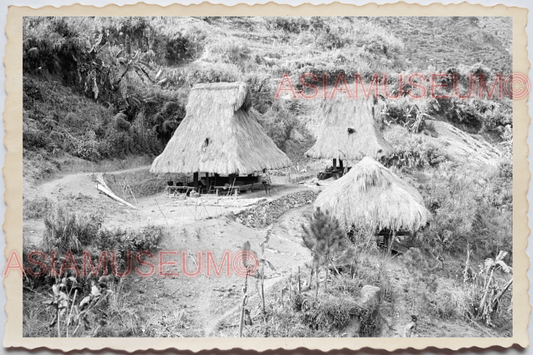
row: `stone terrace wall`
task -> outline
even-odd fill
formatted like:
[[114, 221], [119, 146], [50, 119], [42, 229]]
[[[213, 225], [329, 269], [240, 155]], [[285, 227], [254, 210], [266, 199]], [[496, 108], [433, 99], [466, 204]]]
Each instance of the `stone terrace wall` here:
[[309, 190], [292, 193], [284, 196], [278, 199], [269, 202], [267, 201], [261, 203], [255, 206], [228, 217], [244, 225], [255, 228], [259, 228], [267, 226], [273, 223], [282, 215], [290, 209], [297, 208], [314, 202], [320, 191]]

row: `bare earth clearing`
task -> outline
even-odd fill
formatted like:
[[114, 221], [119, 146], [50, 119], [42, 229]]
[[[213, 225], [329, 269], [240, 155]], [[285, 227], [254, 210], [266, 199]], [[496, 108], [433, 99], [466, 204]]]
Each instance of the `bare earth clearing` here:
[[[178, 261], [178, 266], [165, 266], [164, 273], [170, 273], [175, 269], [179, 275], [175, 277], [159, 277], [158, 272], [153, 277], [141, 278], [136, 275], [130, 296], [138, 299], [139, 312], [153, 315], [145, 328], [150, 329], [151, 323], [160, 323], [166, 317], [184, 310], [188, 321], [187, 336], [211, 336], [219, 318], [238, 310], [242, 293], [243, 278], [235, 275], [229, 277], [225, 275], [206, 277], [203, 270], [199, 277], [189, 278], [181, 274], [181, 252], [186, 251], [197, 260], [197, 252], [213, 251], [218, 266], [221, 261], [223, 251], [228, 250], [232, 255], [241, 249], [245, 241], [250, 241], [254, 250], [259, 251], [259, 243], [265, 238], [266, 230], [253, 229], [225, 218], [226, 213], [241, 211], [243, 207], [265, 199], [271, 200], [303, 188], [298, 186], [278, 188], [272, 191], [272, 196], [266, 196], [264, 191], [257, 191], [243, 195], [236, 199], [229, 197], [196, 199], [203, 204], [186, 205], [184, 201], [174, 199], [164, 193], [137, 199], [135, 203], [138, 209], [134, 210], [120, 204], [97, 191], [90, 173], [76, 173], [51, 180], [36, 186], [25, 185], [24, 197], [30, 199], [44, 197], [54, 201], [71, 201], [75, 206], [75, 212], [90, 213], [99, 212], [105, 215], [104, 227], [137, 228], [149, 224], [165, 226], [169, 232], [160, 245], [161, 251], [177, 251], [179, 255], [165, 257], [166, 261]], [[287, 274], [293, 272], [309, 258], [310, 252], [301, 245], [298, 233], [306, 214], [312, 209], [310, 205], [287, 212], [273, 229], [266, 256], [276, 267], [278, 271], [267, 274], [266, 288]], [[42, 220], [24, 219], [24, 243], [39, 246], [45, 226]], [[149, 167], [141, 167], [132, 169], [116, 171], [115, 173], [135, 172]], [[187, 269], [192, 273], [197, 267], [189, 258]]]

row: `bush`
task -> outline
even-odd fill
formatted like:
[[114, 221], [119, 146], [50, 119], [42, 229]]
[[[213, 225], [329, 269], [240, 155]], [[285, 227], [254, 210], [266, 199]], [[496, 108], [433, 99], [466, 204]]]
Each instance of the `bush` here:
[[228, 38], [219, 38], [207, 46], [204, 56], [205, 60], [216, 63], [235, 64], [242, 67], [250, 58], [251, 51], [246, 44], [240, 43]]
[[379, 307], [373, 307], [369, 309], [363, 309], [354, 301], [353, 297], [325, 296], [319, 302], [312, 304], [310, 308], [303, 312], [303, 320], [304, 324], [313, 329], [329, 333], [346, 328], [355, 318], [360, 324], [359, 336], [366, 337], [378, 336], [380, 324], [379, 319]]
[[390, 154], [380, 158], [380, 162], [388, 168], [395, 167], [398, 169], [406, 171], [411, 171], [414, 169], [422, 169], [428, 167], [436, 167], [441, 163], [448, 160], [447, 156], [440, 152], [438, 148], [427, 142], [426, 143], [422, 137], [411, 139], [405, 142], [403, 146], [398, 147]]
[[52, 251], [56, 252], [59, 260], [68, 252], [71, 252], [75, 259], [80, 260], [84, 251], [90, 251], [93, 258], [96, 262], [102, 251], [110, 252], [115, 251], [118, 256], [118, 263], [115, 267], [124, 267], [128, 253], [135, 253], [141, 251], [156, 251], [164, 232], [161, 227], [147, 225], [138, 230], [106, 229], [102, 227], [104, 219], [101, 215], [94, 214], [86, 215], [69, 213], [64, 207], [58, 206], [53, 214], [45, 218], [45, 231], [43, 236], [44, 252], [48, 253]]
[[44, 223], [46, 228], [43, 237], [44, 247], [45, 251], [55, 250], [59, 253], [63, 253], [67, 251], [80, 252], [86, 247], [90, 245], [100, 229], [103, 222], [102, 216], [94, 214], [90, 215], [72, 214], [63, 207], [59, 205], [52, 215], [46, 217]]
[[169, 65], [174, 65], [179, 64], [191, 58], [194, 53], [191, 49], [192, 45], [187, 38], [178, 32], [177, 36], [174, 38], [169, 40], [166, 44], [165, 58]]
[[479, 303], [479, 297], [481, 294], [481, 289], [471, 284], [460, 283], [447, 279], [440, 279], [436, 291], [428, 293], [428, 301], [427, 305], [429, 314], [444, 320], [449, 319], [456, 320], [473, 319], [475, 315], [475, 310]]
[[311, 18], [311, 20], [301, 17], [270, 17], [266, 19], [268, 25], [275, 29], [290, 33], [299, 34], [300, 32], [308, 30], [310, 26], [310, 22], [320, 22], [320, 25], [324, 26], [325, 25], [323, 21], [315, 20], [315, 18]]
[[186, 79], [191, 85], [199, 83], [233, 82], [240, 81], [243, 75], [239, 68], [235, 64], [229, 63], [217, 63], [206, 65], [193, 63], [186, 68]]
[[23, 219], [39, 219], [44, 217], [48, 215], [53, 206], [53, 204], [48, 198], [44, 197], [38, 198], [31, 200], [26, 199], [25, 200], [23, 196]]
[[[337, 278], [332, 279], [329, 293], [321, 292], [318, 301], [306, 292], [299, 293], [288, 280], [274, 286], [275, 290], [270, 295], [271, 302], [267, 304], [266, 315], [258, 314], [253, 326], [245, 329], [245, 336], [250, 337], [325, 337], [340, 336], [350, 328], [357, 331], [356, 324], [360, 324], [356, 336], [367, 337], [376, 337], [380, 335], [381, 325], [380, 302], [374, 303], [364, 310], [356, 301], [359, 296], [361, 287], [358, 283], [343, 275]], [[219, 330], [227, 325], [231, 327], [234, 323], [233, 319], [229, 319], [218, 326]], [[248, 306], [253, 310], [254, 304]]]
[[422, 182], [421, 189], [426, 205], [434, 216], [427, 229], [420, 234], [426, 244], [434, 251], [460, 252], [465, 251], [468, 243], [472, 246], [474, 253], [484, 258], [495, 254], [500, 250], [512, 250], [512, 203], [512, 188], [509, 180], [504, 181], [499, 175], [499, 171], [488, 167], [471, 167], [469, 173], [458, 173], [455, 168], [451, 173], [446, 165], [441, 165], [441, 171], [433, 172], [430, 179]]
[[[384, 133], [385, 140], [391, 144], [393, 148], [393, 152], [387, 156], [380, 157], [380, 162], [387, 167], [395, 167], [401, 170], [410, 172], [414, 169], [418, 170], [429, 167], [435, 167], [450, 159], [443, 153], [429, 140], [423, 135], [415, 135], [409, 132], [408, 128], [398, 125], [391, 125]], [[431, 124], [425, 124], [426, 130], [430, 134]]]
[[77, 139], [74, 143], [73, 155], [77, 156], [83, 159], [91, 161], [96, 161], [100, 160], [99, 145], [96, 139], [96, 135], [94, 131], [89, 130], [79, 139]]
[[291, 137], [292, 132], [299, 125], [295, 114], [290, 109], [291, 104], [280, 99], [275, 101], [270, 110], [264, 115], [259, 118], [259, 122], [263, 127], [265, 131], [272, 139], [279, 149], [286, 152], [288, 147], [288, 143]]
[[50, 136], [41, 131], [37, 130], [25, 130], [23, 136], [23, 149], [36, 150], [49, 147], [52, 143]]

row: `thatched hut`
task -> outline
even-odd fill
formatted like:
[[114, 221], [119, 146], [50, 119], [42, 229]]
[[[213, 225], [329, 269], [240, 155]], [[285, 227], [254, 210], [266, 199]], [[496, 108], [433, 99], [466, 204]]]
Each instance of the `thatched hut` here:
[[256, 118], [257, 114], [251, 107], [251, 97], [248, 87], [245, 83], [216, 83], [212, 84], [199, 84], [194, 86], [189, 96], [186, 110], [187, 114], [162, 153], [153, 162], [150, 171], [154, 173], [195, 173], [195, 180], [200, 172], [217, 174], [225, 176], [234, 175], [246, 175], [266, 169], [274, 169], [281, 168], [291, 165], [290, 159], [275, 144], [262, 129]]
[[316, 143], [306, 152], [307, 156], [319, 159], [333, 159], [334, 169], [338, 158], [342, 170], [342, 160], [359, 160], [367, 156], [377, 159], [392, 152], [392, 147], [383, 137], [376, 121], [377, 111], [370, 100], [351, 100], [339, 98], [332, 100], [325, 100], [321, 107], [321, 112], [324, 117]]
[[345, 175], [322, 191], [315, 201], [315, 207], [329, 211], [331, 215], [337, 218], [342, 226], [348, 231], [353, 227], [367, 227], [376, 232], [385, 231], [391, 231], [392, 236], [399, 231], [406, 231], [413, 232], [425, 225], [430, 217], [430, 212], [425, 208], [422, 197], [419, 192], [373, 158], [365, 157], [358, 163]]

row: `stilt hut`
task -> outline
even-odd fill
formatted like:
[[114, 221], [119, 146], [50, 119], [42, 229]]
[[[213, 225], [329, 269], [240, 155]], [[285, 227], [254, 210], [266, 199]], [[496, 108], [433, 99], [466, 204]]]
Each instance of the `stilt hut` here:
[[199, 84], [194, 86], [189, 96], [186, 111], [186, 116], [161, 154], [153, 161], [150, 171], [154, 173], [192, 173], [194, 177], [194, 187], [198, 187], [199, 174], [205, 175], [207, 186], [218, 184], [222, 181], [228, 181], [228, 176], [232, 177], [233, 182], [240, 176], [248, 175], [267, 169], [276, 169], [286, 167], [291, 164], [290, 159], [275, 144], [262, 129], [257, 120], [257, 113], [251, 108], [251, 96], [247, 85], [243, 83], [230, 83]]
[[331, 100], [327, 100], [322, 103], [321, 112], [324, 117], [316, 143], [306, 152], [307, 156], [318, 159], [333, 159], [333, 170], [337, 169], [337, 160], [339, 164], [338, 169], [343, 172], [343, 160], [357, 161], [365, 157], [370, 157], [377, 159], [392, 152], [392, 147], [383, 137], [376, 120], [377, 111], [371, 100], [349, 100], [341, 97]]
[[316, 199], [314, 207], [329, 211], [331, 215], [337, 218], [342, 226], [348, 231], [354, 227], [369, 228], [377, 233], [390, 230], [386, 235], [386, 244], [389, 252], [395, 235], [399, 232], [414, 232], [426, 224], [430, 217], [430, 212], [425, 208], [422, 197], [419, 192], [373, 158], [365, 157], [346, 174], [334, 183], [325, 188]]

